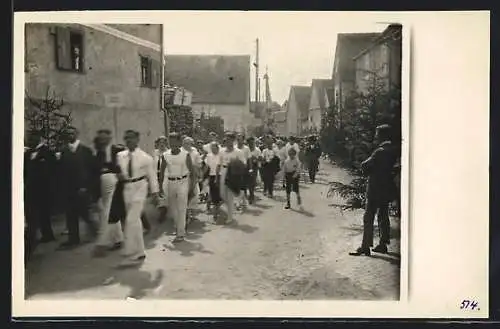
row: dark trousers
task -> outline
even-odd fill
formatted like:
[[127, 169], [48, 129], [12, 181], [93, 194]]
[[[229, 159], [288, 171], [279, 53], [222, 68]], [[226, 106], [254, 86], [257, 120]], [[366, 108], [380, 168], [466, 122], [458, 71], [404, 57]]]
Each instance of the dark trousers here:
[[26, 226], [25, 229], [25, 261], [29, 260], [31, 256], [37, 245], [37, 227], [36, 210], [26, 204], [25, 209]]
[[89, 215], [90, 203], [90, 196], [86, 193], [80, 193], [71, 191], [68, 197], [67, 202], [66, 219], [67, 229], [68, 227], [69, 242], [76, 243], [80, 243], [80, 218], [86, 223], [94, 236], [97, 232], [97, 223], [92, 222]]
[[319, 162], [317, 161], [312, 161], [308, 166], [308, 172], [310, 181], [313, 183], [315, 182], [316, 175], [318, 171], [319, 166]]
[[390, 229], [389, 214], [388, 210], [389, 206], [389, 202], [383, 202], [375, 200], [371, 200], [371, 198], [367, 198], [367, 202], [363, 219], [363, 233], [362, 248], [368, 248], [373, 246], [374, 230], [374, 223], [375, 215], [377, 215], [378, 224], [380, 237], [380, 244], [389, 244], [390, 240]]
[[220, 193], [220, 176], [216, 175], [213, 175], [209, 176], [209, 188], [210, 202], [215, 205], [219, 205], [222, 201]]
[[263, 167], [263, 175], [264, 189], [264, 193], [266, 193], [270, 196], [274, 195], [273, 194], [274, 185], [275, 173], [274, 166], [271, 164], [265, 164]]
[[257, 173], [254, 169], [254, 171], [248, 173], [248, 184], [249, 202], [252, 203], [255, 201], [255, 192], [257, 177]]

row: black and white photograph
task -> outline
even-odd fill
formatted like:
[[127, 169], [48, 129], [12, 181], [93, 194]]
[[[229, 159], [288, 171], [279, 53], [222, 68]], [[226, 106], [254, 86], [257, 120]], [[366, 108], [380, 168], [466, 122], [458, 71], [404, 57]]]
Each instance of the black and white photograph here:
[[243, 12], [166, 12], [149, 21], [105, 20], [34, 20], [24, 23], [24, 153], [22, 171], [24, 222], [24, 300], [29, 301], [184, 301], [405, 301], [408, 293], [408, 156], [410, 143], [408, 89], [411, 73], [407, 63], [409, 30], [401, 20], [361, 20], [337, 19], [341, 13], [305, 13]]

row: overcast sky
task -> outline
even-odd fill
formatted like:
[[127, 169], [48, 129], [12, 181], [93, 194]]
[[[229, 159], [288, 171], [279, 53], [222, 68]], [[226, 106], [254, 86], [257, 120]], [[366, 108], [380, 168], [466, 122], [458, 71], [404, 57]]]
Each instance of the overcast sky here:
[[[378, 24], [365, 14], [355, 13], [322, 12], [171, 12], [165, 14], [164, 28], [165, 36], [165, 53], [170, 54], [242, 54], [251, 55], [252, 63], [255, 59], [255, 40], [258, 36], [260, 43], [260, 69], [262, 78], [267, 64], [269, 71], [271, 95], [274, 100], [281, 104], [288, 98], [290, 85], [310, 85], [312, 78], [331, 78], [337, 33], [374, 32], [381, 32], [388, 24]], [[255, 72], [252, 66], [251, 73], [251, 99], [254, 100], [254, 80]], [[264, 83], [261, 82], [262, 97], [264, 97]]]

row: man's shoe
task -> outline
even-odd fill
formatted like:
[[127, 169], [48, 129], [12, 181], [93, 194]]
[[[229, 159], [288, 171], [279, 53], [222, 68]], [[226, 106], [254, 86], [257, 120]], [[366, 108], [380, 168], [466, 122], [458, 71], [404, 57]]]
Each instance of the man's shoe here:
[[370, 249], [368, 248], [359, 248], [354, 252], [350, 252], [349, 255], [354, 256], [359, 256], [363, 255], [370, 256], [371, 254]]
[[290, 209], [291, 207], [290, 203], [287, 203], [284, 208], [285, 209]]
[[386, 245], [384, 244], [380, 244], [378, 245], [374, 248], [372, 250], [373, 252], [386, 254], [387, 252], [388, 254], [388, 249]]

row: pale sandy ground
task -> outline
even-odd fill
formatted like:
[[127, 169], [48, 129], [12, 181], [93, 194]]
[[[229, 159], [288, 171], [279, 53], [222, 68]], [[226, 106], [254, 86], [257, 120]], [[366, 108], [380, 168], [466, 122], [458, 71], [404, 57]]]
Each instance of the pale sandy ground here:
[[147, 240], [147, 260], [140, 268], [122, 269], [114, 268], [120, 260], [119, 254], [110, 254], [107, 258], [95, 259], [90, 257], [91, 243], [72, 251], [55, 251], [56, 244], [44, 245], [38, 250], [28, 266], [26, 285], [29, 299], [124, 299], [128, 297], [139, 299], [343, 299], [371, 300], [376, 299], [399, 299], [399, 220], [391, 220], [393, 238], [390, 246], [390, 255], [375, 254], [371, 257], [353, 257], [346, 254], [360, 244], [362, 229], [362, 211], [343, 213], [328, 205], [342, 200], [326, 198], [327, 182], [334, 180], [346, 181], [348, 177], [343, 171], [323, 162], [317, 184], [301, 184], [305, 208], [304, 212], [283, 209], [284, 191], [277, 191], [277, 200], [271, 200], [261, 197], [256, 206], [251, 206], [245, 213], [236, 215], [237, 223], [230, 226], [215, 225], [205, 212], [198, 215], [199, 221], [193, 223], [187, 241], [175, 246], [170, 243], [172, 236], [164, 232], [169, 223], [156, 227]]

